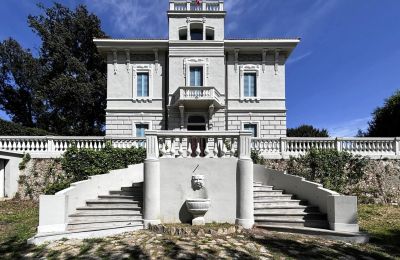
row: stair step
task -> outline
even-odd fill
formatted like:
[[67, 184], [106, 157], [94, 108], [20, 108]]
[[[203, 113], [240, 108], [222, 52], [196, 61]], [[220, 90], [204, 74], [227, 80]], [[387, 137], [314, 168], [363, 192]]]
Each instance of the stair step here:
[[121, 191], [128, 191], [137, 192], [135, 191], [139, 192], [142, 192], [143, 190], [143, 188], [141, 187], [123, 187], [122, 186]]
[[269, 186], [263, 185], [265, 186], [254, 186], [253, 189], [255, 191], [268, 191], [273, 190], [273, 186]]
[[256, 212], [254, 213], [255, 219], [260, 218], [265, 218], [277, 220], [285, 219], [296, 220], [326, 220], [326, 214], [320, 213], [321, 212], [303, 213], [291, 214], [287, 214], [281, 213], [283, 214], [275, 213], [260, 213]]
[[263, 201], [255, 200], [254, 203], [255, 209], [264, 208], [274, 207], [279, 206], [293, 206], [306, 205], [307, 203], [307, 202], [299, 200], [289, 200], [277, 201], [279, 200], [271, 201]]
[[68, 221], [68, 223], [85, 222], [106, 222], [104, 221], [110, 222], [126, 220], [127, 221], [131, 221], [142, 220], [144, 216], [138, 214], [138, 215], [129, 216], [119, 215], [110, 215], [106, 216], [102, 215], [73, 215], [69, 216]]
[[112, 217], [135, 217], [140, 216], [141, 218], [142, 214], [139, 212], [131, 211], [111, 212], [105, 211], [107, 212], [99, 211], [82, 211], [69, 215], [69, 217], [105, 217], [103, 218]]
[[264, 196], [260, 196], [254, 197], [254, 200], [258, 202], [259, 201], [274, 201], [279, 200], [281, 201], [286, 200], [290, 200], [294, 199], [294, 196], [290, 194], [284, 194], [280, 195], [276, 195]]
[[98, 198], [101, 199], [108, 199], [112, 200], [110, 199], [121, 200], [119, 199], [133, 200], [137, 197], [133, 196], [119, 195], [99, 195]]
[[127, 191], [115, 190], [111, 190], [113, 191], [109, 191], [109, 195], [114, 195], [131, 196], [137, 196], [142, 197], [143, 195], [143, 194], [141, 191], [140, 193], [136, 192]]
[[267, 208], [255, 208], [255, 213], [260, 214], [266, 213], [267, 214], [274, 214], [272, 213], [279, 214], [296, 214], [314, 212], [319, 212], [318, 207], [308, 206], [304, 206], [300, 205], [298, 206], [271, 206]]
[[279, 220], [267, 218], [256, 218], [255, 220], [256, 224], [261, 225], [269, 225], [273, 226], [274, 225], [278, 226], [297, 227], [304, 227], [323, 228], [328, 228], [328, 224], [326, 220], [299, 220], [281, 219]]
[[111, 205], [115, 204], [124, 205], [137, 205], [143, 203], [139, 201], [129, 200], [115, 200], [105, 199], [101, 199], [99, 200], [90, 200], [86, 201], [86, 204], [89, 205], [105, 205], [109, 204]]
[[282, 195], [284, 191], [282, 190], [265, 190], [263, 191], [253, 191], [253, 193], [254, 197], [261, 196], [279, 195]]
[[85, 211], [90, 210], [96, 211], [94, 210], [108, 210], [106, 211], [113, 210], [131, 210], [129, 211], [141, 210], [141, 207], [133, 206], [121, 205], [120, 207], [117, 203], [117, 205], [99, 205], [82, 207], [78, 207], [77, 210], [81, 210]]
[[129, 222], [118, 222], [98, 223], [90, 223], [72, 224], [68, 224], [67, 229], [67, 231], [86, 230], [89, 229], [102, 229], [119, 227], [138, 226], [143, 226], [143, 223], [140, 221], [133, 221]]

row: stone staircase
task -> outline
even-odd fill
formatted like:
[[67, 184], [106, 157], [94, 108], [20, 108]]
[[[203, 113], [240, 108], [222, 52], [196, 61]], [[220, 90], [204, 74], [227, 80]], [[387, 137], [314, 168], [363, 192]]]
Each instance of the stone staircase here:
[[276, 227], [301, 228], [306, 227], [323, 229], [328, 228], [327, 216], [319, 211], [318, 207], [308, 205], [307, 201], [297, 200], [293, 194], [285, 194], [283, 190], [277, 190], [270, 186], [255, 182], [254, 185], [254, 210], [255, 224], [260, 227]]
[[143, 202], [143, 183], [135, 183], [129, 187], [122, 187], [121, 190], [110, 191], [108, 195], [102, 195], [98, 196], [98, 199], [86, 201], [86, 206], [76, 209], [76, 213], [69, 215], [68, 220], [67, 231], [85, 231], [101, 229], [109, 229], [131, 227], [143, 228], [142, 206]]

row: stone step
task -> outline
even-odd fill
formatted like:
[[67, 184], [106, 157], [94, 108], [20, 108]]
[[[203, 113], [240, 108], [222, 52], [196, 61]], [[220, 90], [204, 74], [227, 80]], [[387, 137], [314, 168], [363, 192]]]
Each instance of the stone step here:
[[271, 201], [264, 201], [256, 200], [255, 199], [254, 204], [255, 209], [263, 208], [267, 208], [277, 206], [291, 206], [306, 205], [307, 203], [307, 202], [299, 200], [289, 200], [277, 201], [279, 200]]
[[306, 206], [301, 205], [297, 206], [271, 206], [267, 208], [261, 208], [259, 209], [255, 208], [255, 213], [262, 214], [264, 213], [269, 214], [269, 213], [274, 214], [272, 213], [279, 214], [296, 214], [312, 212], [319, 212], [318, 207], [310, 206]]
[[277, 220], [283, 219], [298, 220], [326, 220], [327, 216], [325, 214], [318, 212], [303, 213], [291, 214], [268, 213], [261, 213], [255, 212], [254, 214], [255, 218], [265, 218]]
[[127, 191], [138, 192], [142, 192], [143, 190], [143, 188], [139, 187], [123, 187], [122, 186], [121, 191]]
[[143, 195], [144, 194], [140, 192], [140, 193], [128, 191], [114, 190], [110, 191], [109, 190], [109, 195], [114, 195], [131, 196], [137, 196], [142, 197]]
[[262, 186], [265, 185], [261, 182], [253, 182], [253, 186]]
[[254, 197], [254, 200], [257, 201], [272, 201], [281, 200], [279, 201], [287, 200], [291, 200], [295, 198], [296, 197], [290, 194], [283, 194], [281, 195], [276, 195], [264, 196], [260, 196]]
[[102, 200], [104, 199], [109, 200], [132, 200], [132, 201], [137, 197], [133, 196], [117, 195], [99, 195], [98, 198]]
[[73, 214], [75, 215], [70, 215], [68, 219], [68, 223], [87, 222], [103, 222], [107, 221], [110, 222], [126, 220], [127, 221], [131, 221], [142, 220], [143, 218], [141, 214], [131, 215], [83, 215]]
[[134, 206], [130, 205], [103, 205], [105, 206], [99, 205], [91, 206], [81, 207], [77, 208], [77, 211], [109, 211], [116, 210], [131, 211], [135, 212], [136, 211], [141, 211], [141, 207]]
[[129, 200], [115, 200], [105, 199], [101, 199], [99, 200], [90, 200], [86, 201], [86, 203], [88, 206], [93, 205], [112, 205], [116, 204], [121, 205], [133, 205], [140, 206], [138, 205], [143, 203], [139, 201]]
[[118, 222], [114, 222], [94, 223], [84, 223], [68, 224], [67, 227], [67, 231], [72, 231], [83, 230], [92, 229], [109, 228], [135, 226], [143, 225], [143, 221], [116, 221]]
[[79, 211], [73, 214], [69, 215], [69, 217], [83, 217], [81, 216], [88, 217], [98, 217], [96, 216], [103, 217], [109, 217], [113, 216], [117, 217], [133, 217], [142, 216], [142, 213], [139, 211], [128, 211], [124, 210], [106, 211], [89, 211], [85, 210], [83, 211]]
[[267, 225], [272, 226], [276, 225], [276, 226], [297, 227], [303, 227], [322, 228], [328, 228], [328, 222], [325, 220], [300, 220], [282, 219], [276, 220], [278, 219], [273, 219], [262, 217], [263, 218], [259, 217], [260, 218], [255, 218], [255, 223], [258, 225]]
[[255, 191], [268, 191], [273, 190], [273, 186], [268, 186], [262, 185], [264, 186], [254, 186], [253, 189]]
[[268, 191], [266, 190], [264, 191], [254, 191], [253, 193], [254, 197], [263, 196], [277, 195], [281, 195], [283, 194], [283, 190], [272, 190]]

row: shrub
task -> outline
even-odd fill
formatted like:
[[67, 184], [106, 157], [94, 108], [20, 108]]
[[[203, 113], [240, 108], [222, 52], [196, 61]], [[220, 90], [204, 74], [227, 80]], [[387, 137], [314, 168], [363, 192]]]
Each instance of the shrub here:
[[1, 135], [6, 136], [38, 136], [55, 135], [42, 129], [25, 127], [20, 125], [16, 123], [10, 122], [3, 120], [0, 119], [0, 131]]
[[24, 154], [24, 155], [21, 162], [19, 164], [19, 170], [24, 170], [26, 168], [26, 164], [31, 160], [31, 157], [29, 153], [28, 153]]
[[264, 157], [260, 155], [260, 151], [258, 151], [252, 150], [251, 153], [251, 159], [252, 159], [254, 164], [256, 164], [265, 165], [266, 161]]
[[288, 163], [288, 173], [298, 175], [304, 177], [308, 180], [323, 184], [326, 188], [334, 190], [340, 193], [344, 193], [347, 185], [356, 184], [363, 176], [368, 162], [367, 158], [353, 155], [347, 152], [339, 152], [335, 150], [319, 150], [313, 149], [306, 154], [297, 158], [291, 157]]
[[146, 156], [146, 150], [143, 148], [130, 148], [128, 149], [114, 148], [108, 143], [105, 148], [98, 151], [87, 149], [81, 149], [79, 150], [74, 146], [70, 148], [65, 152], [61, 161], [63, 170], [65, 171], [67, 182], [73, 182], [85, 180], [90, 176], [108, 173], [110, 171], [116, 169], [126, 168], [128, 165], [142, 163]]

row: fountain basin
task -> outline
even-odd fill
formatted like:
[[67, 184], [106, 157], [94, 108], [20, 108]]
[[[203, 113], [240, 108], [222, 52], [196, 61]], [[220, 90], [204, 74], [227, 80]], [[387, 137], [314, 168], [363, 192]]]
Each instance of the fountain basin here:
[[188, 209], [189, 212], [193, 215], [192, 224], [193, 225], [205, 225], [205, 221], [204, 216], [207, 212], [209, 209], [211, 205], [210, 199], [189, 199], [187, 200], [186, 201], [186, 205]]

